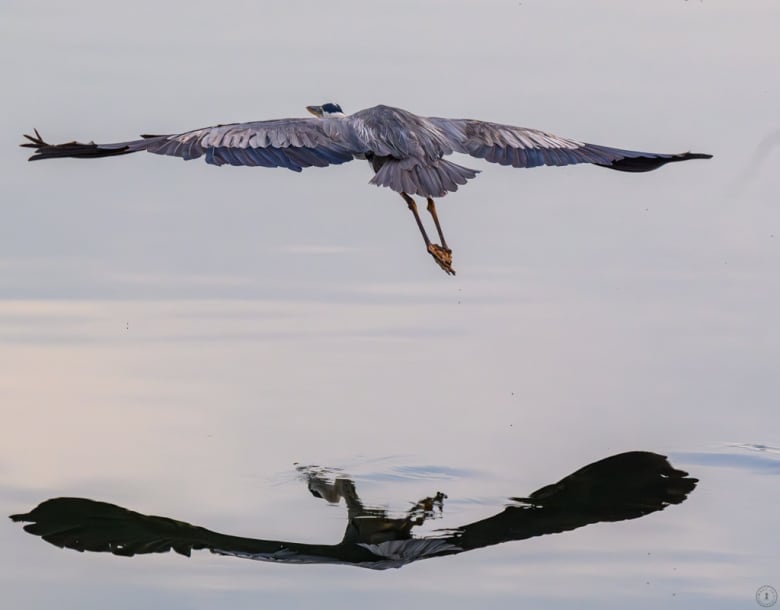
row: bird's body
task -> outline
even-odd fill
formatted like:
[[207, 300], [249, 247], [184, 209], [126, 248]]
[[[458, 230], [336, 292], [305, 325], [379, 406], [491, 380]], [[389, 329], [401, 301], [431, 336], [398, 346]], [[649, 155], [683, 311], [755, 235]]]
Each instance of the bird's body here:
[[[451, 257], [439, 224], [433, 200], [455, 191], [479, 172], [443, 158], [453, 153], [463, 153], [495, 163], [517, 167], [555, 166], [589, 163], [622, 171], [637, 172], [649, 171], [667, 163], [712, 156], [698, 153], [663, 154], [634, 151], [584, 143], [537, 130], [476, 120], [421, 117], [403, 109], [380, 105], [345, 115], [337, 104], [306, 107], [317, 118], [294, 118], [221, 125], [175, 134], [143, 136], [138, 140], [109, 144], [71, 142], [57, 145], [46, 144], [37, 132], [23, 146], [37, 149], [31, 160], [65, 157], [90, 158], [120, 155], [143, 151], [190, 160], [203, 156], [208, 164], [221, 165], [283, 167], [295, 171], [308, 167], [341, 164], [357, 158], [367, 159], [376, 173], [370, 182], [399, 192], [414, 214], [428, 251], [445, 271], [452, 274]], [[419, 217], [412, 195], [426, 198], [442, 244], [431, 243]]]

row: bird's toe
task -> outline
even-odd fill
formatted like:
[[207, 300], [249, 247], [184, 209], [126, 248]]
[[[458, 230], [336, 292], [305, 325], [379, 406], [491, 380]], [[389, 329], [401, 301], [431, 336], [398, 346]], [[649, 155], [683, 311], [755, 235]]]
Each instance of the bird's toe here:
[[432, 243], [428, 245], [428, 251], [440, 267], [449, 275], [456, 275], [455, 271], [452, 267], [452, 251], [448, 248], [444, 248], [436, 244]]

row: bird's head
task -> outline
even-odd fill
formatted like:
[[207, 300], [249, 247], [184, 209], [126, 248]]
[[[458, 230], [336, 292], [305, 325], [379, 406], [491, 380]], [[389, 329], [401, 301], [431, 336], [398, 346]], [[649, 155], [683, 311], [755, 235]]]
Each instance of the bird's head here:
[[344, 115], [341, 106], [335, 103], [329, 102], [322, 105], [316, 106], [307, 106], [306, 108], [310, 113], [319, 118], [338, 117], [343, 117]]

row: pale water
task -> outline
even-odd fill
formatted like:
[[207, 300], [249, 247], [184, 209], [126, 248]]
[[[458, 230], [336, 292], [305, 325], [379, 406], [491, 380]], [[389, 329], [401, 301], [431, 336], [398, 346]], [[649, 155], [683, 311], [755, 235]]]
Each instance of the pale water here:
[[[760, 585], [780, 586], [778, 416], [780, 218], [777, 203], [778, 8], [776, 2], [710, 2], [614, 3], [537, 2], [260, 5], [49, 3], [5, 2], [0, 24], [6, 105], [2, 120], [2, 219], [0, 233], [0, 514], [25, 513], [47, 498], [75, 495], [240, 536], [334, 545], [344, 536], [348, 510], [312, 496], [296, 465], [314, 465], [353, 480], [362, 501], [398, 519], [418, 501], [442, 491], [447, 497], [414, 532], [423, 537], [496, 515], [515, 496], [524, 496], [602, 458], [634, 449], [659, 453], [700, 481], [684, 502], [633, 520], [601, 523], [379, 571], [340, 565], [280, 565], [194, 551], [189, 559], [172, 553], [128, 558], [56, 549], [7, 519], [0, 529], [3, 608], [415, 607], [752, 608]], [[715, 154], [714, 160], [680, 164], [641, 176], [587, 167], [514, 170], [459, 158], [484, 173], [438, 206], [459, 275], [449, 279], [430, 261], [401, 198], [366, 184], [371, 172], [362, 163], [304, 172], [214, 167], [145, 155], [105, 160], [28, 163], [16, 143], [35, 126], [50, 140], [117, 140], [217, 123], [304, 114], [304, 105], [332, 100], [351, 110], [379, 103], [396, 104], [421, 114], [472, 117], [536, 127], [592, 142], [666, 152], [690, 150]]]

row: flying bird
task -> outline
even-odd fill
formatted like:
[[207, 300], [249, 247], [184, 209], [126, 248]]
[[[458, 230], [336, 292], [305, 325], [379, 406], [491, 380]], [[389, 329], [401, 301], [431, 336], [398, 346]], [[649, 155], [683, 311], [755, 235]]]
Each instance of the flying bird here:
[[[299, 172], [306, 167], [342, 164], [355, 159], [366, 159], [375, 173], [370, 184], [387, 187], [399, 193], [411, 211], [422, 236], [427, 251], [446, 273], [453, 275], [452, 251], [447, 244], [438, 217], [434, 200], [456, 190], [480, 172], [443, 158], [453, 153], [463, 153], [495, 163], [521, 168], [589, 163], [625, 172], [648, 172], [670, 162], [712, 158], [710, 154], [692, 153], [666, 154], [634, 151], [586, 143], [538, 130], [477, 120], [423, 117], [399, 108], [379, 105], [347, 115], [337, 103], [306, 107], [315, 118], [291, 118], [221, 125], [166, 135], [142, 135], [141, 139], [105, 144], [72, 142], [52, 145], [43, 140], [37, 130], [21, 146], [36, 149], [30, 160], [66, 157], [85, 158], [109, 157], [143, 151], [190, 160], [204, 156], [208, 164], [219, 165], [281, 167]], [[425, 198], [441, 243], [431, 242], [418, 212], [414, 195]]]

